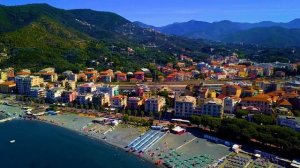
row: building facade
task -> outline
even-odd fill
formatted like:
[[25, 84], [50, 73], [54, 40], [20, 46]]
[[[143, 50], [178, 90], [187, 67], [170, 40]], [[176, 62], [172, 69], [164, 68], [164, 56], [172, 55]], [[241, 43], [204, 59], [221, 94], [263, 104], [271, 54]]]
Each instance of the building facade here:
[[18, 93], [22, 95], [26, 95], [29, 96], [31, 87], [36, 86], [38, 86], [43, 83], [43, 79], [37, 76], [17, 76], [15, 79], [17, 89]]
[[182, 117], [186, 118], [191, 116], [192, 115], [196, 105], [196, 98], [191, 96], [180, 96], [175, 99], [175, 116], [178, 117]]
[[145, 104], [145, 112], [158, 112], [162, 111], [163, 105], [164, 107], [166, 103], [165, 98], [159, 96], [157, 97], [153, 97], [146, 99]]

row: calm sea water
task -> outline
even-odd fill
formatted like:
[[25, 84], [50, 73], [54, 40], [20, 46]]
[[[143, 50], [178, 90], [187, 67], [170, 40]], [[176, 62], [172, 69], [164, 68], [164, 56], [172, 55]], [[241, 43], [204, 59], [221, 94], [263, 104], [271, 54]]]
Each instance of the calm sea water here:
[[[18, 120], [5, 123], [0, 123], [0, 167], [3, 168], [142, 168], [140, 167], [146, 168], [155, 167], [154, 165], [122, 150], [112, 146], [91, 139], [72, 131], [56, 126], [36, 121], [28, 121]], [[14, 143], [9, 143], [13, 139], [17, 141]]]

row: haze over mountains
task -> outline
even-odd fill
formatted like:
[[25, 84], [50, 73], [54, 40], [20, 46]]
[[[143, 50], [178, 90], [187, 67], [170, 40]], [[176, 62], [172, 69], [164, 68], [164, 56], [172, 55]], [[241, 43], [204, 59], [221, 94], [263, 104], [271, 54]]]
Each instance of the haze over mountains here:
[[239, 42], [257, 44], [280, 47], [285, 46], [299, 46], [300, 36], [299, 30], [300, 28], [300, 19], [296, 19], [287, 23], [278, 23], [269, 21], [265, 21], [256, 23], [246, 23], [234, 22], [226, 20], [211, 23], [207, 22], [191, 20], [191, 21], [179, 23], [175, 23], [161, 27], [156, 27], [147, 25], [140, 22], [135, 22], [135, 24], [145, 28], [151, 28], [163, 33], [171, 35], [175, 35], [189, 38], [194, 39], [204, 39], [217, 41], [232, 42]]

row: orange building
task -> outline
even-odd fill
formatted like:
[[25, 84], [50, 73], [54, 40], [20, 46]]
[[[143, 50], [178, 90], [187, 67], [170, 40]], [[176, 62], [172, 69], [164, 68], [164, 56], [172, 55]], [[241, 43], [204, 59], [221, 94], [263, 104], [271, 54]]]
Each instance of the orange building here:
[[271, 114], [272, 112], [272, 98], [270, 96], [263, 94], [262, 95], [258, 95], [253, 97], [250, 97], [242, 98], [241, 105], [245, 107], [254, 107], [258, 109], [259, 111], [260, 112], [268, 114]]
[[0, 93], [12, 93], [16, 87], [16, 83], [12, 81], [6, 81], [8, 82], [4, 82], [0, 84]]
[[225, 84], [227, 85], [223, 85], [222, 88], [222, 94], [226, 96], [231, 96], [240, 97], [242, 92], [242, 88], [240, 86], [236, 85], [231, 85]]

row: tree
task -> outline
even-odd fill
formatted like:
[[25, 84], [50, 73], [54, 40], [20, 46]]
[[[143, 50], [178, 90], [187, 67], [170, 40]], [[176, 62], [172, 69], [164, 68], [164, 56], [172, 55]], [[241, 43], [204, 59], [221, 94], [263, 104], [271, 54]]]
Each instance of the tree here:
[[141, 111], [141, 117], [144, 117], [144, 111]]
[[159, 122], [160, 122], [162, 116], [162, 112], [160, 112], [162, 111], [158, 112]]
[[169, 130], [171, 130], [175, 128], [175, 125], [173, 124], [169, 124], [168, 126]]
[[163, 97], [168, 98], [169, 93], [167, 92], [169, 91], [162, 91], [158, 93], [158, 95]]
[[150, 118], [153, 118], [154, 116], [153, 112], [151, 110], [149, 113]]
[[275, 120], [270, 116], [265, 115], [261, 114], [255, 114], [254, 116], [253, 114], [252, 121], [258, 124], [269, 125], [275, 124]]
[[243, 118], [241, 117], [245, 116], [249, 114], [249, 111], [248, 110], [238, 109], [236, 113], [236, 117], [239, 118]]
[[123, 118], [123, 121], [126, 123], [128, 123], [129, 119], [129, 117], [126, 113]]
[[294, 110], [292, 111], [294, 115], [294, 116], [299, 117], [300, 117], [300, 111], [298, 110]]
[[108, 108], [107, 112], [110, 116], [111, 112], [111, 110], [112, 109]]
[[134, 110], [134, 116], [136, 117], [138, 112], [136, 111], [138, 110]]
[[131, 113], [131, 110], [127, 110], [127, 113], [130, 117]]

